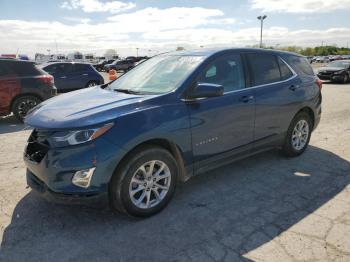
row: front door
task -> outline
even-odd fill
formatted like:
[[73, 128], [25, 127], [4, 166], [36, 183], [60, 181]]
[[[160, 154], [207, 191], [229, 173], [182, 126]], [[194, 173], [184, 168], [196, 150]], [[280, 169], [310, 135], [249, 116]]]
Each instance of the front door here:
[[205, 83], [213, 83], [223, 85], [224, 89], [224, 95], [219, 97], [199, 99], [188, 103], [190, 114], [193, 154], [195, 166], [195, 170], [227, 157], [232, 157], [237, 152], [250, 151], [251, 147], [250, 143], [253, 141], [254, 115], [254, 100], [253, 91], [245, 88], [245, 80], [241, 58], [239, 54], [233, 54], [217, 58], [199, 75], [198, 82]]

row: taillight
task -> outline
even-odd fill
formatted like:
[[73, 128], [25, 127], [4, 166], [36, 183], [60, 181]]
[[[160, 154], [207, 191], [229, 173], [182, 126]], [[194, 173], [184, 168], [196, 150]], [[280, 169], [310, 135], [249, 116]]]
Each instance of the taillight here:
[[322, 90], [322, 86], [323, 82], [319, 79], [317, 77], [316, 81], [317, 87], [318, 85], [320, 92]]
[[36, 79], [46, 85], [48, 85], [53, 86], [54, 84], [54, 80], [53, 76], [52, 76], [48, 74], [44, 75], [41, 75], [36, 77]]

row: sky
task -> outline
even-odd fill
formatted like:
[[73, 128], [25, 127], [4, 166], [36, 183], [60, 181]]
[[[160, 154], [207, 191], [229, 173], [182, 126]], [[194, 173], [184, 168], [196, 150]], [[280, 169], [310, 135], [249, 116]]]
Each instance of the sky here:
[[195, 0], [132, 0], [128, 1], [98, 0], [0, 0], [0, 54], [13, 53], [27, 54], [31, 56], [38, 52], [43, 53], [68, 53], [76, 51], [98, 55], [103, 55], [106, 49], [116, 49], [121, 56], [136, 55], [137, 51], [139, 55], [153, 55], [159, 52], [171, 51], [180, 46], [190, 50], [202, 47], [237, 47], [258, 45], [260, 36], [260, 22], [256, 16], [266, 15], [263, 34], [265, 46], [317, 46], [323, 44], [342, 46], [350, 45], [350, 0]]

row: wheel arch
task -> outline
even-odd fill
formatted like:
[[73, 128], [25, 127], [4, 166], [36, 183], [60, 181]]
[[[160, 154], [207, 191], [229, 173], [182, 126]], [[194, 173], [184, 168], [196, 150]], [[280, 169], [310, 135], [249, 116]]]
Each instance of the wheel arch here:
[[306, 106], [302, 108], [294, 115], [293, 119], [300, 113], [302, 112], [307, 113], [310, 117], [311, 118], [313, 127], [314, 127], [315, 121], [315, 114], [314, 112], [310, 107]]
[[175, 159], [178, 165], [179, 169], [179, 175], [178, 179], [183, 182], [187, 180], [188, 176], [186, 170], [183, 157], [183, 153], [180, 147], [175, 143], [169, 140], [162, 138], [158, 138], [154, 139], [150, 139], [142, 142], [138, 144], [129, 150], [121, 159], [118, 163], [115, 169], [115, 171], [119, 169], [123, 163], [138, 151], [140, 151], [144, 148], [148, 146], [157, 146], [162, 148], [170, 152], [171, 154]]

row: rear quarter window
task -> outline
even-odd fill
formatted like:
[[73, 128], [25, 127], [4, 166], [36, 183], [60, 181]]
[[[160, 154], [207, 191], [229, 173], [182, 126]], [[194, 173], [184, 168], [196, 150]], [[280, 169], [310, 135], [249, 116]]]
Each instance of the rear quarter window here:
[[315, 76], [315, 74], [311, 66], [306, 58], [304, 57], [292, 55], [286, 57], [286, 62], [293, 67], [293, 69], [297, 71], [298, 74], [308, 75], [311, 76]]
[[20, 77], [29, 76], [34, 76], [41, 75], [44, 73], [37, 67], [36, 67], [34, 63], [26, 62], [12, 62], [14, 63], [9, 63], [9, 70], [14, 73]]
[[280, 58], [278, 58], [278, 63], [280, 68], [281, 76], [281, 80], [286, 80], [292, 77], [293, 75], [293, 73], [283, 60]]

